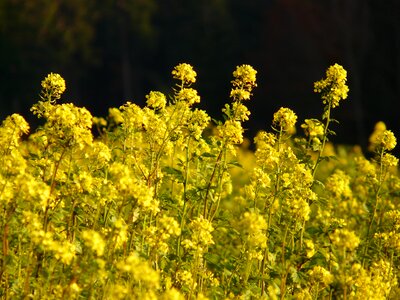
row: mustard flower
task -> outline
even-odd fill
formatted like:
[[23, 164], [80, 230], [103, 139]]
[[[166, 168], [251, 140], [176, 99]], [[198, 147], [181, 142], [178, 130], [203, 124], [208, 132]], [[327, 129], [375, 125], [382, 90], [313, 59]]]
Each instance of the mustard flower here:
[[225, 139], [228, 143], [235, 144], [241, 144], [243, 141], [243, 131], [244, 131], [240, 122], [238, 121], [230, 120], [226, 120], [224, 124], [217, 127], [217, 134], [220, 138]]
[[386, 124], [382, 121], [380, 121], [376, 123], [374, 127], [374, 131], [372, 133], [369, 138], [369, 143], [368, 150], [371, 151], [375, 151], [378, 144], [378, 139], [383, 133], [383, 132], [387, 130]]
[[243, 87], [247, 87], [251, 89], [251, 88], [256, 86], [256, 76], [257, 72], [252, 66], [245, 64], [242, 65], [237, 67], [235, 71], [233, 73], [234, 78], [235, 78], [232, 82], [233, 86]]
[[311, 281], [317, 282], [323, 285], [323, 286], [327, 286], [332, 283], [334, 278], [332, 274], [327, 270], [324, 268], [320, 266], [314, 266], [313, 269], [312, 269], [308, 271], [308, 275], [310, 276]]
[[17, 114], [13, 114], [7, 117], [2, 123], [0, 130], [0, 148], [3, 147], [9, 151], [13, 148], [18, 148], [20, 141], [20, 137], [24, 134], [29, 133], [29, 125], [22, 116]]
[[199, 140], [204, 130], [209, 124], [211, 120], [210, 116], [203, 110], [195, 109], [188, 119], [188, 129], [191, 135], [197, 140]]
[[260, 168], [259, 167], [255, 167], [253, 170], [253, 173], [251, 174], [251, 178], [255, 183], [256, 181], [257, 186], [264, 188], [270, 187], [271, 181], [269, 174]]
[[391, 228], [398, 231], [400, 230], [400, 210], [392, 210], [385, 212], [384, 217], [384, 218], [387, 223], [391, 223]]
[[108, 116], [110, 120], [111, 120], [116, 124], [118, 124], [123, 123], [124, 119], [121, 111], [117, 108], [109, 108], [108, 112]]
[[[234, 116], [233, 114], [234, 119], [235, 119], [242, 122], [245, 121], [249, 120], [250, 111], [249, 111], [247, 107], [240, 102], [238, 101], [236, 101], [232, 103], [232, 109]], [[224, 113], [224, 110], [223, 111]]]
[[151, 267], [147, 261], [143, 261], [138, 255], [137, 253], [131, 253], [126, 259], [117, 263], [117, 268], [120, 270], [131, 274], [135, 282], [139, 283], [145, 288], [155, 289], [159, 288], [159, 283], [160, 277], [159, 273]]
[[66, 88], [66, 84], [64, 79], [59, 74], [53, 73], [49, 73], [46, 77], [41, 83], [43, 96], [44, 96], [45, 100], [48, 100], [45, 98], [50, 98], [50, 101], [56, 100], [60, 99], [61, 95], [65, 92]]
[[304, 242], [306, 253], [306, 257], [309, 258], [313, 257], [315, 253], [315, 248], [314, 244], [312, 240], [306, 239]]
[[188, 84], [195, 83], [197, 74], [193, 69], [193, 68], [190, 64], [184, 63], [180, 63], [182, 64], [177, 65], [172, 72], [173, 78], [180, 80], [185, 84]]
[[166, 102], [166, 97], [163, 93], [156, 91], [151, 91], [146, 97], [147, 101], [146, 102], [147, 106], [152, 108], [155, 109], [162, 109], [166, 106], [167, 100]]
[[[3, 121], [3, 126], [6, 127], [10, 127], [11, 123], [14, 125], [15, 131], [17, 135], [27, 134], [28, 133], [30, 128], [28, 123], [27, 122], [21, 115], [15, 113], [8, 117], [7, 117], [5, 121]], [[10, 122], [10, 124], [9, 125], [6, 123]]]
[[388, 167], [394, 167], [398, 165], [399, 159], [394, 156], [394, 155], [387, 153], [385, 153], [382, 158], [382, 160], [381, 162], [383, 166]]
[[379, 151], [381, 149], [390, 151], [394, 149], [397, 143], [396, 137], [395, 137], [394, 133], [390, 130], [386, 130], [381, 133], [381, 134], [377, 136], [376, 141], [376, 149]]
[[[191, 272], [186, 270], [179, 270], [176, 274], [176, 280], [181, 286], [185, 286], [191, 288], [193, 284], [193, 282], [194, 281], [193, 276]], [[196, 286], [197, 284], [198, 283], [194, 283]]]
[[168, 241], [171, 236], [178, 236], [181, 234], [181, 230], [179, 224], [174, 218], [166, 216], [162, 216], [159, 220], [157, 227], [155, 226], [150, 226], [145, 230], [146, 236], [146, 240], [152, 248], [153, 247], [158, 252], [162, 254], [166, 254], [169, 250]]
[[322, 137], [324, 133], [324, 128], [323, 124], [319, 120], [313, 119], [306, 119], [304, 124], [301, 125], [301, 128], [303, 128], [305, 132], [306, 136], [313, 138], [318, 137]]
[[275, 127], [276, 125], [278, 130], [281, 129], [284, 131], [288, 131], [292, 130], [295, 126], [297, 119], [297, 115], [291, 109], [282, 107], [274, 114], [273, 119], [273, 124]]
[[268, 227], [267, 223], [263, 216], [255, 212], [245, 212], [240, 220], [239, 225], [241, 230], [245, 236], [246, 243], [251, 247], [256, 247], [265, 248], [267, 245], [267, 240], [266, 231]]
[[350, 186], [350, 177], [341, 170], [335, 170], [334, 174], [328, 177], [328, 178], [325, 184], [326, 189], [330, 192], [336, 197], [347, 197], [345, 198], [351, 197], [352, 193]]
[[345, 69], [341, 66], [337, 64], [333, 64], [335, 65], [329, 67], [326, 72], [326, 79], [323, 79], [314, 83], [314, 92], [322, 94], [321, 98], [322, 98], [324, 104], [329, 105], [333, 108], [339, 105], [340, 100], [343, 100], [347, 98], [349, 90], [348, 86], [346, 85], [347, 77], [347, 73]]
[[115, 221], [114, 226], [114, 232], [113, 243], [117, 249], [122, 247], [127, 240], [128, 239], [127, 232], [128, 227], [125, 222], [122, 218], [119, 218]]
[[200, 96], [198, 95], [196, 90], [191, 88], [184, 88], [180, 90], [179, 90], [176, 95], [176, 99], [179, 101], [182, 101], [187, 103], [190, 105], [192, 105], [196, 103], [200, 103]]
[[383, 300], [391, 298], [389, 294], [392, 288], [398, 285], [397, 278], [392, 263], [381, 259], [380, 261], [373, 262], [368, 270], [364, 269], [361, 265], [357, 263], [352, 265], [351, 272], [351, 282], [355, 287], [349, 296], [349, 299], [370, 299]]
[[189, 227], [192, 232], [191, 239], [186, 239], [181, 243], [185, 248], [190, 250], [194, 250], [196, 254], [201, 257], [205, 252], [208, 246], [214, 244], [213, 238], [211, 233], [214, 229], [211, 222], [208, 220], [203, 218], [203, 216], [200, 216], [190, 222]]
[[96, 231], [92, 230], [84, 230], [82, 233], [82, 237], [85, 242], [86, 246], [90, 248], [93, 252], [95, 252], [97, 256], [101, 256], [104, 254], [105, 244], [104, 240], [100, 234]]
[[379, 240], [385, 248], [391, 249], [396, 251], [396, 252], [400, 251], [400, 233], [399, 233], [395, 231], [390, 231], [388, 232], [375, 233], [374, 235], [374, 239]]
[[244, 89], [236, 88], [231, 90], [230, 97], [234, 99], [235, 100], [241, 101], [245, 100], [249, 100], [251, 96], [251, 93]]
[[335, 230], [331, 235], [330, 233], [330, 240], [331, 238], [333, 244], [340, 249], [346, 249], [350, 251], [354, 250], [358, 247], [360, 242], [360, 238], [354, 233], [356, 232], [345, 229], [346, 228], [340, 229], [340, 228]]

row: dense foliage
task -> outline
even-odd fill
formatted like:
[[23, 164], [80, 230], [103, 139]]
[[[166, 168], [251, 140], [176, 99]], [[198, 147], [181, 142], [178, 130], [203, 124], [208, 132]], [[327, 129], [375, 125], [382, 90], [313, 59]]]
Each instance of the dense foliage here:
[[171, 73], [177, 82], [170, 97], [156, 91], [149, 92], [145, 108], [129, 102], [118, 108], [110, 108], [107, 118], [93, 117], [87, 109], [60, 101], [66, 87], [64, 79], [58, 74], [49, 74], [42, 82], [41, 100], [32, 107], [32, 112], [45, 122], [35, 132], [28, 135], [29, 125], [22, 116], [14, 114], [6, 118], [0, 128], [0, 217], [1, 249], [0, 295], [4, 299], [18, 298], [39, 299], [360, 299], [394, 299], [398, 292], [400, 227], [398, 159], [389, 152], [396, 146], [396, 136], [380, 121], [370, 138], [370, 151], [375, 155], [367, 159], [359, 148], [336, 147], [329, 142], [334, 109], [348, 96], [347, 72], [338, 64], [328, 67], [325, 77], [314, 84], [314, 91], [320, 94], [324, 106], [321, 119], [306, 119], [301, 125], [305, 135], [296, 134], [297, 114], [289, 108], [281, 108], [274, 114], [271, 130], [259, 132], [255, 139], [256, 149], [254, 153], [244, 147], [243, 124], [251, 114], [245, 105], [256, 86], [256, 72], [250, 65], [240, 65], [233, 73], [231, 100], [223, 109], [223, 121], [212, 120], [205, 111], [193, 107], [201, 100], [193, 86], [197, 74], [189, 64], [179, 64]]

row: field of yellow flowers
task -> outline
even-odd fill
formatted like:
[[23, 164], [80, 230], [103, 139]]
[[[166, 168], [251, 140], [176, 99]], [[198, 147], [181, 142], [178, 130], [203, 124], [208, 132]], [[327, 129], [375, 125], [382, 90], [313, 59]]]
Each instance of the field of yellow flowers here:
[[259, 132], [255, 139], [256, 150], [252, 152], [243, 146], [243, 124], [251, 115], [246, 106], [256, 85], [256, 71], [249, 65], [239, 65], [233, 73], [231, 99], [222, 110], [223, 120], [212, 122], [207, 112], [193, 107], [201, 98], [193, 87], [197, 74], [189, 64], [178, 64], [171, 73], [176, 82], [170, 97], [156, 91], [149, 92], [145, 108], [129, 102], [118, 108], [110, 108], [107, 118], [93, 117], [89, 111], [61, 100], [66, 84], [60, 75], [51, 73], [42, 82], [40, 100], [30, 109], [43, 123], [35, 132], [29, 132], [29, 125], [21, 115], [13, 114], [5, 119], [0, 128], [0, 295], [1, 299], [326, 299], [399, 299], [398, 278], [400, 274], [400, 181], [396, 157], [389, 152], [396, 146], [396, 138], [383, 122], [378, 123], [370, 138], [371, 160], [365, 157], [359, 147], [333, 146], [329, 141], [335, 108], [347, 98], [346, 71], [338, 64], [329, 67], [324, 78], [314, 83], [314, 91], [321, 95], [322, 106], [321, 119], [307, 119], [297, 126], [303, 133], [296, 134], [297, 114], [289, 108], [280, 108], [274, 115], [270, 129]]

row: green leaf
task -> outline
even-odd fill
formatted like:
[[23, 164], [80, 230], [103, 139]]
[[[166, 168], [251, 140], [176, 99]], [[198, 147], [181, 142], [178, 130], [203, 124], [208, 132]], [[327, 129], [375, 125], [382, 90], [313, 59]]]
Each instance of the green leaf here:
[[243, 166], [237, 161], [231, 161], [233, 162], [229, 162], [228, 165], [230, 165], [238, 167], [242, 169], [243, 169]]
[[166, 166], [162, 168], [162, 172], [177, 178], [179, 182], [183, 182], [184, 181], [184, 177], [182, 171], [175, 168], [168, 166]]

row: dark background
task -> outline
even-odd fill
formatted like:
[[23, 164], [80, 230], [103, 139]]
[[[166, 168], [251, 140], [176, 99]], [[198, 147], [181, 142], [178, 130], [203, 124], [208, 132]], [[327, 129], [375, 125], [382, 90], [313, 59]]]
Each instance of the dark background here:
[[348, 72], [349, 96], [332, 114], [341, 123], [333, 128], [338, 135], [332, 138], [333, 142], [365, 145], [376, 121], [383, 120], [400, 140], [399, 104], [400, 98], [400, 1], [396, 0], [217, 0], [105, 0], [101, 1], [89, 0], [0, 0], [0, 119], [14, 112], [21, 113], [33, 126], [37, 120], [28, 110], [38, 99], [41, 80], [50, 72], [60, 73], [67, 81], [67, 91], [62, 100], [86, 107], [96, 116], [105, 116], [109, 107], [118, 107], [129, 100], [144, 106], [146, 94], [151, 90], [159, 90], [170, 95], [174, 82], [171, 78], [171, 69], [179, 63], [186, 62], [193, 65], [198, 74], [198, 81], [194, 86], [202, 97], [201, 108], [205, 108], [215, 118], [221, 119], [221, 109], [228, 100], [233, 69], [240, 64], [251, 64], [257, 71], [258, 87], [248, 105], [252, 113], [251, 118], [245, 125], [248, 137], [252, 138], [257, 130], [270, 128], [273, 113], [282, 106], [292, 108], [299, 116], [299, 123], [308, 118], [321, 116], [323, 106], [318, 95], [313, 93], [313, 82], [324, 77], [326, 68], [335, 63], [341, 64]]

